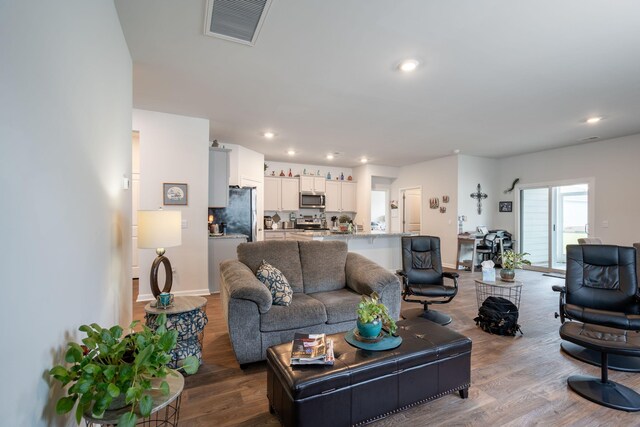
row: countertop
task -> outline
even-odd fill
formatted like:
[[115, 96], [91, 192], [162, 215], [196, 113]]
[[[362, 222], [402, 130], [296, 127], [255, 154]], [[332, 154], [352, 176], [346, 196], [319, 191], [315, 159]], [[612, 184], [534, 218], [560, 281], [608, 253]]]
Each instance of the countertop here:
[[340, 239], [363, 238], [385, 238], [407, 236], [413, 235], [413, 233], [406, 233], [398, 232], [394, 233], [378, 232], [360, 232], [352, 234], [344, 233], [334, 233], [330, 231], [324, 231], [320, 232], [304, 232], [304, 235], [314, 238], [325, 238]]
[[209, 234], [209, 239], [243, 239], [248, 240], [248, 236], [243, 234], [233, 234], [215, 235]]

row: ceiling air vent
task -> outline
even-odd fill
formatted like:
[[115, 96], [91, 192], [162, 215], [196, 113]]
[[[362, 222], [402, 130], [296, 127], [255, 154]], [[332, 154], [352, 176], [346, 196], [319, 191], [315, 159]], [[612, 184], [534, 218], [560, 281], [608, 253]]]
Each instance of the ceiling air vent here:
[[594, 141], [600, 139], [600, 137], [596, 136], [592, 136], [579, 140], [582, 142], [587, 142]]
[[207, 7], [205, 25], [205, 34], [248, 45], [254, 46], [272, 0], [207, 0]]

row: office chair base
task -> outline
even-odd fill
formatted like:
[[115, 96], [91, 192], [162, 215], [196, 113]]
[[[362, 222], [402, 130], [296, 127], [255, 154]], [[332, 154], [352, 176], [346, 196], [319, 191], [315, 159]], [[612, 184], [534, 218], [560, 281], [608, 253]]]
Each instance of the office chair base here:
[[420, 317], [438, 324], [444, 326], [451, 323], [452, 319], [449, 315], [433, 310], [425, 310], [421, 308], [414, 308], [412, 309], [406, 309], [401, 312], [401, 317], [405, 319], [410, 319]]
[[[561, 349], [568, 355], [586, 363], [596, 366], [601, 366], [601, 353], [595, 350], [588, 349], [573, 343], [565, 341], [561, 343]], [[626, 356], [614, 354], [609, 354], [608, 359], [608, 368], [616, 371], [633, 372], [640, 372], [640, 357]]]
[[640, 411], [640, 395], [633, 390], [625, 386], [615, 382], [609, 381], [604, 384], [600, 378], [579, 375], [569, 377], [567, 381], [570, 388], [579, 395], [593, 402], [610, 408], [632, 412]]

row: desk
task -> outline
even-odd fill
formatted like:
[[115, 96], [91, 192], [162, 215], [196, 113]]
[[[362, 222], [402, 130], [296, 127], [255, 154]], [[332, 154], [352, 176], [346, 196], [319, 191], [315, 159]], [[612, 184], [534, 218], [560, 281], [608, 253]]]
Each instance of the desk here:
[[206, 298], [197, 296], [176, 296], [174, 299], [174, 306], [165, 309], [154, 307], [149, 302], [144, 308], [146, 313], [145, 317], [147, 326], [154, 330], [157, 328], [155, 322], [157, 317], [162, 313], [167, 314], [167, 329], [177, 329], [178, 335], [176, 347], [172, 351], [172, 361], [167, 365], [174, 369], [178, 368], [178, 362], [188, 356], [192, 355], [197, 357], [200, 363], [202, 362], [202, 345], [204, 333], [204, 328], [208, 321], [206, 313], [206, 306], [207, 302]]
[[[482, 242], [484, 238], [484, 235], [480, 236], [473, 234], [460, 234], [458, 237], [458, 241], [456, 263], [456, 269], [458, 269], [461, 265], [463, 268], [470, 267], [472, 273], [475, 272], [475, 267], [477, 259], [477, 248]], [[501, 258], [503, 249], [502, 238], [496, 236], [494, 243], [499, 246], [500, 254]], [[471, 259], [460, 259], [461, 253], [464, 257], [465, 253], [471, 252], [472, 254]]]

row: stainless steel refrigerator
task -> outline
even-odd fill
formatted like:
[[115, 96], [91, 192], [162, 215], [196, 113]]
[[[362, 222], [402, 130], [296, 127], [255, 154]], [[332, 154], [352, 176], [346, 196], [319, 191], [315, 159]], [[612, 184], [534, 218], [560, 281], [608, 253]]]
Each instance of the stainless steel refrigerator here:
[[247, 235], [249, 242], [256, 240], [257, 234], [257, 218], [256, 191], [255, 187], [235, 187], [229, 187], [229, 193], [228, 206], [225, 208], [209, 208], [209, 214], [214, 216], [214, 223], [218, 224], [225, 223], [224, 234], [240, 234]]

